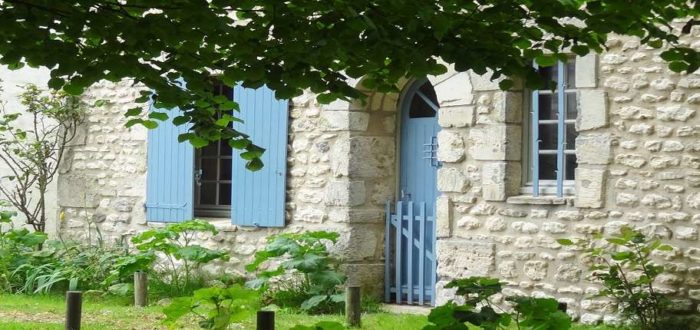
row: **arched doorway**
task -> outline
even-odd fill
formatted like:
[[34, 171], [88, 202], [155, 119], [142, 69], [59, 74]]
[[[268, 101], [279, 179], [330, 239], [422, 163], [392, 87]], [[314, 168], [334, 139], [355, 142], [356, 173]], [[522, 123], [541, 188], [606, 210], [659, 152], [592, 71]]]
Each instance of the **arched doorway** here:
[[435, 203], [438, 195], [437, 186], [437, 170], [440, 166], [437, 157], [437, 134], [440, 129], [437, 118], [439, 108], [436, 93], [431, 83], [426, 79], [413, 81], [404, 92], [400, 105], [399, 159], [398, 200], [394, 206], [387, 205], [386, 243], [385, 300], [401, 304], [434, 304], [435, 299], [436, 267], [435, 240]]

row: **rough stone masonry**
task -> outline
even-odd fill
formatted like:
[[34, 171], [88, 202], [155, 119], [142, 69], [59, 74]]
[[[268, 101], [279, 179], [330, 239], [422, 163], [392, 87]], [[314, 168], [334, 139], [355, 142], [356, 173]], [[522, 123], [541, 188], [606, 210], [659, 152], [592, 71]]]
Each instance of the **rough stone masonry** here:
[[[528, 107], [528, 93], [517, 88], [503, 92], [487, 77], [453, 70], [431, 79], [440, 103], [438, 119], [440, 125], [438, 159], [444, 164], [438, 173], [437, 228], [438, 244], [438, 303], [446, 301], [453, 292], [441, 288], [452, 278], [479, 275], [498, 277], [508, 284], [504, 293], [554, 297], [568, 304], [570, 314], [587, 323], [618, 321], [613, 305], [606, 299], [592, 297], [600, 287], [587, 279], [588, 272], [576, 251], [559, 246], [555, 240], [616, 231], [626, 224], [660, 237], [673, 246], [673, 251], [656, 255], [669, 271], [658, 279], [663, 291], [675, 294], [677, 309], [695, 309], [700, 298], [700, 249], [698, 242], [700, 211], [700, 74], [673, 74], [659, 57], [660, 50], [641, 46], [636, 38], [611, 38], [606, 53], [575, 58], [578, 99], [576, 154], [578, 161], [573, 194], [561, 198], [537, 197], [522, 193], [526, 123], [523, 119]], [[345, 259], [351, 281], [364, 284], [368, 290], [382, 290], [384, 203], [396, 198], [398, 112], [401, 95], [368, 92], [367, 102], [318, 104], [310, 93], [294, 99], [290, 114], [287, 185], [287, 225], [281, 231], [332, 230], [343, 234], [336, 252]], [[89, 91], [88, 99], [108, 99], [113, 102], [91, 112], [80, 139], [72, 146], [59, 176], [59, 205], [66, 215], [61, 227], [65, 235], [85, 235], [87, 222], [94, 223], [111, 239], [125, 238], [148, 227], [144, 212], [146, 172], [146, 130], [139, 128], [125, 129], [123, 112], [134, 106], [139, 91], [128, 84], [102, 83]], [[237, 228], [226, 221], [215, 221], [222, 233], [203, 244], [229, 249], [234, 257], [218, 269], [236, 273], [265, 242], [265, 237], [278, 230]], [[686, 46], [700, 49], [700, 29], [696, 28], [680, 41]]]

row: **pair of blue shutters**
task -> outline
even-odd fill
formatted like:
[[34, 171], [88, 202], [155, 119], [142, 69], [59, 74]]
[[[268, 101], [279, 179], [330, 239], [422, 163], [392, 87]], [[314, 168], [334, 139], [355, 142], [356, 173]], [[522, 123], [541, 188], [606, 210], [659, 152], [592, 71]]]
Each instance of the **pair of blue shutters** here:
[[[232, 175], [231, 212], [233, 224], [244, 226], [283, 227], [285, 222], [285, 200], [288, 112], [288, 101], [274, 98], [274, 92], [265, 86], [257, 89], [249, 89], [238, 86], [234, 88], [234, 100], [239, 103], [241, 111], [237, 115], [244, 123], [234, 123], [234, 128], [249, 135], [253, 142], [266, 150], [262, 158], [264, 166], [261, 170], [254, 172], [245, 169], [245, 161], [239, 157], [240, 151], [234, 149]], [[174, 126], [170, 120], [178, 115], [179, 108], [166, 110], [158, 109], [169, 113], [170, 119], [148, 133], [148, 164], [146, 211], [147, 220], [153, 222], [178, 222], [192, 219], [194, 215], [194, 149], [189, 142], [178, 143], [178, 135], [188, 132], [189, 125]]]

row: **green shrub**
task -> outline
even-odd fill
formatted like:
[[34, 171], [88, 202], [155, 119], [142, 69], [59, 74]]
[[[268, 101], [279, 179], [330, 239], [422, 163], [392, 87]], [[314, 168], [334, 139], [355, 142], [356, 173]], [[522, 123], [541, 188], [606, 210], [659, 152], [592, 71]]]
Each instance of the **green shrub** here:
[[653, 261], [650, 257], [654, 251], [673, 251], [672, 247], [661, 242], [658, 238], [648, 238], [640, 232], [627, 227], [622, 227], [619, 233], [606, 238], [601, 235], [594, 236], [592, 240], [580, 239], [575, 241], [564, 239], [557, 241], [562, 245], [568, 246], [575, 245], [585, 250], [591, 262], [590, 269], [594, 278], [600, 281], [603, 287], [598, 296], [613, 298], [618, 304], [623, 315], [635, 321], [642, 330], [666, 329], [665, 323], [672, 322], [668, 313], [669, 299], [657, 290], [654, 285], [655, 279], [664, 272], [664, 268]]
[[520, 329], [555, 330], [565, 330], [571, 328], [571, 318], [565, 313], [558, 310], [558, 302], [551, 298], [509, 297], [508, 299], [514, 306], [514, 314], [506, 313], [503, 307], [493, 304], [490, 298], [502, 291], [502, 284], [497, 279], [482, 277], [471, 277], [452, 281], [444, 287], [449, 288], [457, 288], [456, 294], [464, 298], [464, 304], [459, 304], [451, 300], [446, 304], [435, 308], [430, 312], [428, 319], [431, 324], [425, 326], [423, 330], [466, 330], [470, 329], [469, 325], [478, 327], [485, 330], [506, 329], [513, 323]]
[[[254, 261], [245, 267], [249, 272], [258, 271], [257, 278], [246, 283], [249, 287], [262, 290], [266, 295], [267, 302], [276, 304], [282, 307], [300, 308], [307, 311], [321, 313], [341, 310], [345, 295], [339, 290], [339, 286], [345, 283], [346, 277], [339, 270], [339, 261], [328, 253], [326, 244], [336, 244], [339, 234], [332, 232], [316, 231], [297, 234], [288, 233], [271, 236], [265, 249], [256, 253]], [[278, 266], [262, 270], [264, 264], [269, 261], [275, 261]]]
[[227, 288], [214, 287], [195, 290], [192, 296], [175, 298], [163, 311], [166, 316], [164, 323], [172, 328], [177, 328], [177, 321], [188, 315], [193, 315], [199, 320], [198, 324], [203, 329], [208, 329], [219, 330], [228, 329], [231, 324], [239, 323], [252, 317], [257, 311], [260, 298], [257, 292], [253, 290], [246, 289], [239, 285], [235, 285]]
[[[213, 225], [205, 221], [196, 219], [179, 223], [169, 224], [165, 227], [150, 229], [132, 237], [131, 241], [138, 252], [134, 254], [126, 255], [116, 260], [115, 267], [108, 280], [109, 284], [119, 283], [119, 279], [128, 278], [138, 271], [142, 271], [152, 273], [151, 280], [153, 286], [160, 289], [170, 296], [190, 295], [194, 290], [205, 286], [206, 276], [201, 270], [202, 266], [214, 260], [229, 260], [228, 254], [223, 251], [209, 249], [193, 243], [195, 237], [202, 234], [216, 235], [218, 232]], [[162, 258], [160, 263], [158, 257]]]

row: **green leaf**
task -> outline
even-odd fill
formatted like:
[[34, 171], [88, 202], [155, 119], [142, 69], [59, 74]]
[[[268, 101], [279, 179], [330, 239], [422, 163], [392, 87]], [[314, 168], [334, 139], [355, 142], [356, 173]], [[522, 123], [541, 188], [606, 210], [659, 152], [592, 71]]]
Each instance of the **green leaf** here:
[[304, 310], [309, 310], [317, 306], [328, 299], [328, 296], [324, 295], [316, 295], [306, 300], [302, 303], [300, 307]]
[[557, 239], [557, 243], [563, 246], [570, 246], [574, 245], [574, 242], [572, 240], [568, 239]]
[[158, 120], [162, 121], [166, 121], [169, 117], [167, 113], [159, 112], [150, 112], [148, 116], [149, 118]]

